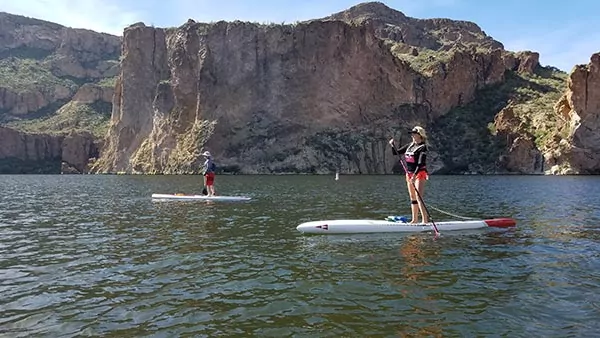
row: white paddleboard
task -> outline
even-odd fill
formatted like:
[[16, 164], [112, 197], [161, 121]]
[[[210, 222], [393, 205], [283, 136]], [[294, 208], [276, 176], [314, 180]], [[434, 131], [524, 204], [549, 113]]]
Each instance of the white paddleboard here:
[[[340, 234], [363, 233], [404, 232], [423, 232], [434, 231], [432, 223], [422, 224], [412, 224], [388, 220], [378, 220], [356, 219], [354, 220], [326, 220], [305, 222], [297, 226], [297, 230], [304, 233], [317, 234]], [[498, 219], [455, 221], [450, 221], [434, 222], [441, 234], [445, 231], [466, 230], [492, 227], [501, 228], [507, 228], [517, 226], [515, 220], [508, 218], [496, 218]]]
[[213, 196], [199, 195], [177, 194], [152, 194], [152, 199], [169, 200], [196, 200], [219, 201], [247, 201], [251, 199], [250, 197], [240, 196]]

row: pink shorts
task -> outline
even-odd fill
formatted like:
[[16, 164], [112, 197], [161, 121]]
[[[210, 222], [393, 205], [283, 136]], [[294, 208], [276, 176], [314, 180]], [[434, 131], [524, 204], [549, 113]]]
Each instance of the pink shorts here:
[[[420, 171], [416, 173], [416, 180], [428, 180], [428, 175], [427, 171], [423, 170]], [[413, 175], [413, 173], [407, 173], [406, 175], [406, 179], [407, 181], [412, 179]]]

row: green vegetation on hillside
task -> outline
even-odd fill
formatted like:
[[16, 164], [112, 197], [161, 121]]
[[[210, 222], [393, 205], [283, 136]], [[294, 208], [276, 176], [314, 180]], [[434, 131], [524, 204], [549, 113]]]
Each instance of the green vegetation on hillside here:
[[516, 117], [523, 122], [519, 127], [524, 128], [523, 132], [533, 135], [539, 148], [543, 147], [548, 140], [548, 136], [553, 135], [559, 132], [553, 106], [564, 92], [566, 85], [566, 74], [555, 69], [538, 67], [535, 74], [531, 75], [520, 74], [510, 71], [506, 71], [506, 79], [503, 83], [478, 90], [473, 101], [462, 107], [455, 108], [437, 120], [432, 125], [432, 140], [436, 146], [432, 149], [441, 154], [449, 172], [468, 172], [477, 168], [484, 172], [492, 172], [496, 170], [495, 163], [506, 148], [506, 139], [495, 135], [493, 123], [496, 114], [511, 102]]
[[[61, 133], [72, 131], [87, 131], [103, 137], [108, 125], [109, 116], [112, 109], [111, 105], [99, 102], [89, 105], [70, 102], [80, 87], [88, 83], [97, 83], [101, 86], [114, 87], [116, 78], [100, 79], [96, 77], [116, 74], [119, 65], [120, 39], [106, 34], [86, 32], [67, 28], [55, 23], [6, 13], [0, 13], [3, 40], [10, 42], [0, 52], [0, 89], [5, 95], [0, 113], [0, 125], [26, 132]], [[89, 49], [84, 40], [92, 39], [99, 43]]]
[[44, 117], [37, 119], [13, 121], [7, 124], [7, 126], [21, 131], [28, 132], [55, 134], [66, 133], [72, 131], [82, 132], [87, 131], [100, 138], [105, 136], [107, 131], [111, 112], [111, 104], [98, 102], [93, 104], [84, 104], [73, 102], [69, 102], [64, 106], [54, 115]]
[[558, 135], [564, 138], [567, 137], [566, 130], [560, 128], [565, 124], [559, 121], [560, 117], [554, 110], [554, 106], [559, 100], [566, 90], [567, 74], [552, 68], [539, 68], [534, 76], [525, 76], [524, 78], [529, 81], [529, 85], [516, 88], [517, 96], [514, 101], [513, 113], [523, 122], [522, 126], [524, 130], [534, 136], [537, 147], [541, 149], [548, 145], [554, 135]]
[[[425, 76], [430, 76], [434, 70], [442, 64], [446, 64], [450, 62], [457, 51], [462, 51], [485, 53], [489, 52], [489, 49], [474, 45], [474, 44], [461, 46], [455, 45], [451, 48], [447, 50], [433, 50], [426, 48], [412, 46], [390, 40], [386, 40], [385, 42], [389, 47], [391, 52], [395, 57], [408, 63], [411, 67], [411, 68]], [[412, 54], [414, 50], [416, 55]]]
[[[144, 139], [137, 151], [131, 157], [131, 163], [134, 173], [163, 174], [195, 174], [199, 173], [201, 169], [200, 154], [203, 152], [205, 144], [213, 133], [216, 125], [216, 120], [211, 121], [205, 120], [197, 120], [188, 128], [182, 133], [176, 134], [169, 126], [173, 126], [174, 120], [167, 118], [156, 122], [162, 127], [155, 128], [156, 133], [154, 132]], [[162, 145], [164, 137], [174, 137], [176, 140], [176, 146], [169, 152], [161, 151], [157, 151]], [[100, 161], [95, 163], [93, 170], [101, 170], [106, 161], [110, 161], [110, 158], [101, 158]]]
[[[0, 123], [12, 128], [25, 132], [48, 133], [53, 134], [74, 131], [88, 131], [98, 137], [104, 137], [107, 130], [112, 106], [108, 103], [97, 102], [91, 105], [71, 102], [67, 100], [57, 100], [39, 110], [19, 117], [7, 115], [0, 116]], [[76, 81], [68, 77], [59, 77], [53, 74], [50, 69], [45, 66], [43, 62], [30, 58], [20, 58], [12, 56], [0, 60], [0, 85], [16, 93], [33, 92], [40, 92], [48, 99], [52, 99], [58, 87], [68, 88], [73, 94], [83, 80]], [[97, 83], [101, 86], [115, 87], [116, 77], [102, 79]]]
[[78, 85], [70, 79], [62, 78], [57, 77], [48, 69], [43, 66], [39, 61], [32, 59], [22, 59], [14, 57], [10, 57], [5, 59], [0, 59], [0, 82], [1, 86], [16, 92], [24, 92], [38, 89], [42, 93], [54, 93], [57, 86], [63, 86], [74, 90]]
[[112, 77], [108, 78], [105, 78], [100, 80], [97, 84], [102, 87], [105, 87], [114, 88], [116, 84], [117, 78], [118, 77]]
[[398, 43], [393, 43], [390, 49], [393, 55], [402, 60], [407, 62], [414, 70], [424, 75], [428, 75], [432, 69], [436, 69], [433, 66], [443, 63], [447, 63], [452, 59], [454, 52], [452, 51], [435, 51], [424, 48], [417, 49], [418, 55], [413, 55], [405, 51], [405, 45]]

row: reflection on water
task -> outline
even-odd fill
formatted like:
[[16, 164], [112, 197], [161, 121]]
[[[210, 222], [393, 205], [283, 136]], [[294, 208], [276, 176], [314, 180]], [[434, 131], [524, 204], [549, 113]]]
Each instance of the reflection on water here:
[[[599, 179], [592, 177], [492, 177], [432, 176], [425, 201], [443, 210], [469, 217], [515, 217], [519, 227], [511, 230], [446, 232], [435, 242], [432, 234], [371, 234], [328, 236], [304, 236], [294, 229], [301, 221], [330, 218], [377, 218], [410, 213], [409, 203], [401, 176], [341, 176], [339, 181], [320, 176], [228, 176], [219, 178], [218, 192], [229, 195], [247, 195], [255, 199], [245, 203], [150, 201], [151, 193], [196, 192], [202, 185], [196, 176], [31, 176], [0, 176], [0, 287], [0, 335], [12, 336], [180, 336], [344, 336], [593, 336], [600, 328], [600, 298], [597, 294], [600, 280], [600, 198]], [[433, 213], [435, 221], [449, 219], [448, 215]]]

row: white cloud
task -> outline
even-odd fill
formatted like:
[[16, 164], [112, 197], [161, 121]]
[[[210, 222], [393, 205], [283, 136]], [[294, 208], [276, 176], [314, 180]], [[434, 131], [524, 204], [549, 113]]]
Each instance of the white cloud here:
[[79, 28], [84, 28], [116, 35], [122, 35], [124, 27], [141, 20], [142, 18], [139, 12], [126, 10], [119, 5], [119, 0], [9, 0], [0, 0], [0, 11], [11, 13], [44, 20], [61, 24], [68, 27]]

